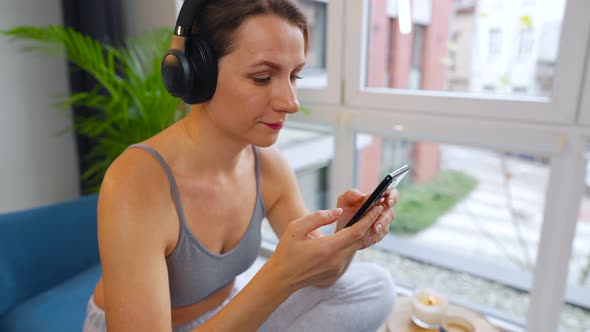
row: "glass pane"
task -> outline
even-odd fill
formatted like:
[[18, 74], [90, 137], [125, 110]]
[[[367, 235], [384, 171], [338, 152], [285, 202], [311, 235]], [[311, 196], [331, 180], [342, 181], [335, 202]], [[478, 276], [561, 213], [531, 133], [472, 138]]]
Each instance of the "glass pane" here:
[[515, 324], [523, 324], [528, 310], [529, 292], [543, 217], [546, 187], [549, 173], [548, 158], [530, 155], [444, 144], [400, 140], [365, 134], [357, 134], [356, 169], [356, 186], [365, 193], [370, 193], [384, 175], [405, 164], [411, 165], [411, 171], [398, 186], [400, 200], [394, 209], [396, 217], [390, 228], [390, 235], [378, 250], [364, 250], [359, 255], [361, 259], [378, 260], [390, 268], [397, 282], [411, 289], [418, 286], [437, 288], [458, 300]]
[[365, 86], [369, 88], [386, 88], [494, 94], [499, 95], [505, 94], [550, 97], [553, 85], [554, 71], [558, 55], [561, 24], [566, 3], [565, 0], [488, 0], [484, 1], [468, 0], [411, 0], [412, 31], [407, 34], [400, 33], [397, 0], [369, 0], [370, 5]]
[[[333, 157], [333, 136], [327, 131], [318, 131], [306, 129], [292, 128], [287, 127], [282, 129], [276, 144], [283, 154], [285, 155], [291, 166], [295, 171], [299, 187], [306, 205], [309, 211], [313, 211], [328, 208], [329, 200], [329, 182], [331, 166], [331, 161]], [[266, 220], [263, 224], [263, 236], [265, 240], [276, 241], [276, 237], [272, 231]]]
[[304, 88], [325, 88], [327, 85], [326, 62], [326, 32], [327, 4], [328, 0], [297, 0], [308, 20], [309, 26], [309, 47], [305, 66], [301, 74], [303, 79], [298, 82], [299, 87]]
[[572, 255], [569, 266], [568, 272], [567, 289], [565, 299], [566, 304], [561, 314], [560, 321], [560, 326], [563, 331], [590, 331], [590, 241], [587, 240], [590, 238], [590, 150], [587, 151], [587, 165], [586, 176], [584, 180], [586, 186], [586, 190], [582, 199], [574, 240], [572, 244]]

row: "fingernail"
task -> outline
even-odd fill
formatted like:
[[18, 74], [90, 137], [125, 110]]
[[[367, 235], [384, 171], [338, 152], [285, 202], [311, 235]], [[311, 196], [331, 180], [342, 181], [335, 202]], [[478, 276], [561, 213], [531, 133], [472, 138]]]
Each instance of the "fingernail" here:
[[390, 199], [389, 202], [389, 206], [393, 206], [394, 204], [394, 199]]
[[381, 213], [383, 210], [383, 206], [379, 205], [381, 206], [377, 206], [377, 213]]
[[330, 210], [329, 211], [330, 215], [333, 216], [337, 216], [341, 214], [342, 213], [342, 209], [340, 208], [335, 208]]
[[377, 233], [380, 233], [383, 227], [381, 223], [378, 223], [376, 227]]

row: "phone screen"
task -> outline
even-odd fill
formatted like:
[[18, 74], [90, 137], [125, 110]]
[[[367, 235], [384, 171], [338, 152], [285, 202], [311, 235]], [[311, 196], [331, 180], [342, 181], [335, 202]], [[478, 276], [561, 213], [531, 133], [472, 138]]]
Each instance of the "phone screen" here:
[[385, 191], [391, 186], [395, 187], [405, 176], [409, 170], [409, 165], [405, 165], [393, 172], [385, 176], [384, 178], [361, 207], [359, 209], [347, 224], [345, 227], [348, 227], [356, 223], [359, 219], [363, 217], [365, 213], [369, 210], [371, 206], [375, 204]]

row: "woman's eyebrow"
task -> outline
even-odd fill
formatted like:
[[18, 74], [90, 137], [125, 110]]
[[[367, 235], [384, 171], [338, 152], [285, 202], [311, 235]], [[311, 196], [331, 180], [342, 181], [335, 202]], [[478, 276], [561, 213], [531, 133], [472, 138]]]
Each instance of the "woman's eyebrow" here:
[[[261, 60], [253, 64], [252, 67], [265, 66], [269, 67], [275, 70], [281, 70], [282, 68], [282, 66], [280, 64], [272, 62], [272, 61], [265, 60]], [[305, 62], [303, 62], [299, 64], [294, 68], [300, 68], [304, 66], [305, 64]]]

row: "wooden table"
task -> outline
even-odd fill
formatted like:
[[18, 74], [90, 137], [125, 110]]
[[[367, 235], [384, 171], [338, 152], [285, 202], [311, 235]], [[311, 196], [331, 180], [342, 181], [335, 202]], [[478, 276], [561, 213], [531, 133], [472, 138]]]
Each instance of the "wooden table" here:
[[[435, 331], [438, 332], [438, 330], [430, 330], [419, 327], [412, 322], [410, 316], [411, 316], [412, 304], [410, 297], [398, 295], [394, 310], [388, 318], [386, 324], [380, 328], [378, 332], [431, 332]], [[500, 330], [489, 323], [482, 315], [465, 308], [457, 305], [449, 304], [448, 311], [448, 316], [458, 316], [467, 320], [474, 326], [476, 332], [500, 332]]]

